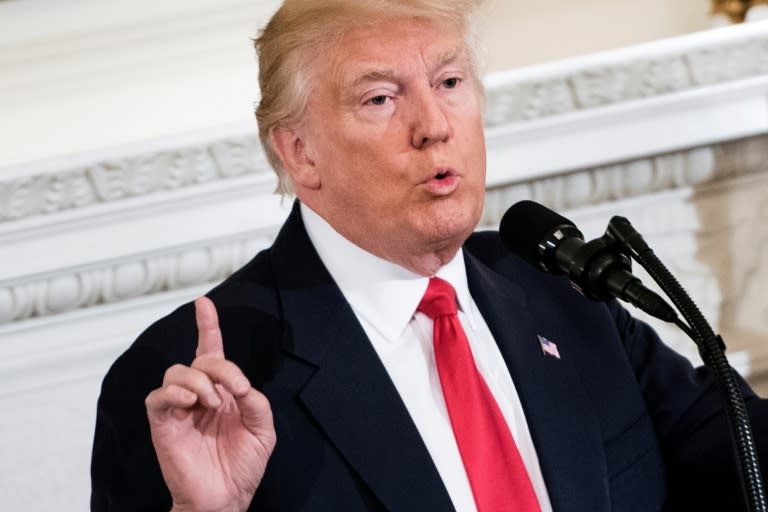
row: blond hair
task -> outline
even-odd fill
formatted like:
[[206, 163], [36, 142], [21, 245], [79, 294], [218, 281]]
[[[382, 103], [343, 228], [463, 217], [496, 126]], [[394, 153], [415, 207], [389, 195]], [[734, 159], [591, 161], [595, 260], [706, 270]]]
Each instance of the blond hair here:
[[[352, 31], [384, 21], [399, 18], [409, 18], [455, 25], [470, 39], [470, 18], [482, 0], [286, 0], [253, 42], [258, 54], [261, 98], [255, 112], [259, 129], [259, 136], [267, 158], [278, 177], [277, 193], [293, 194], [292, 185], [280, 159], [269, 140], [272, 129], [297, 123], [305, 111], [309, 94], [307, 70], [312, 59], [320, 52]], [[474, 78], [479, 82], [475, 67], [474, 45], [468, 41], [468, 48], [473, 67]]]

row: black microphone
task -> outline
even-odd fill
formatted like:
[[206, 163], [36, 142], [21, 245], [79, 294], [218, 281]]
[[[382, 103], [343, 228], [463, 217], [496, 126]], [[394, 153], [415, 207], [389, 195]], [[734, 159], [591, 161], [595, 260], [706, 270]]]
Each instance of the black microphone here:
[[536, 202], [525, 200], [512, 205], [504, 215], [500, 224], [499, 232], [504, 244], [525, 261], [543, 271], [554, 274], [566, 274], [574, 285], [588, 297], [594, 300], [604, 300], [615, 297], [630, 303], [649, 314], [668, 322], [674, 322], [677, 317], [675, 310], [660, 296], [644, 286], [640, 280], [631, 274], [631, 259], [620, 249], [620, 245], [609, 235], [587, 242], [573, 222]]

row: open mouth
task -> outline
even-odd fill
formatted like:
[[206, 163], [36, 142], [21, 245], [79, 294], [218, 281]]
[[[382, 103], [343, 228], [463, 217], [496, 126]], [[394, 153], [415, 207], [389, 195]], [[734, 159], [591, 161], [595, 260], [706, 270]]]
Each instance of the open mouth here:
[[439, 169], [435, 169], [435, 174], [430, 178], [425, 183], [430, 193], [440, 196], [447, 196], [452, 194], [457, 189], [459, 181], [459, 176], [456, 171], [450, 168], [443, 168]]
[[433, 179], [440, 180], [445, 180], [445, 179], [455, 175], [454, 171], [450, 169], [440, 169], [442, 170], [438, 170], [437, 174], [435, 175]]

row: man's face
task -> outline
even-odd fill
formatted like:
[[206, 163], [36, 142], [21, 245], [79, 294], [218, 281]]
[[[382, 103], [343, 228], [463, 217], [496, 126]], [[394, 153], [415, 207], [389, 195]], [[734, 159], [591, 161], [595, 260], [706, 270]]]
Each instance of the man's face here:
[[455, 252], [476, 226], [483, 207], [486, 157], [481, 111], [481, 94], [473, 76], [463, 34], [455, 28], [406, 20], [381, 24], [352, 33], [317, 59], [309, 76], [311, 92], [303, 130], [307, 154], [311, 160], [318, 180], [317, 187], [300, 198], [324, 217], [334, 228], [351, 241], [377, 255], [415, 269], [406, 260], [427, 251]]

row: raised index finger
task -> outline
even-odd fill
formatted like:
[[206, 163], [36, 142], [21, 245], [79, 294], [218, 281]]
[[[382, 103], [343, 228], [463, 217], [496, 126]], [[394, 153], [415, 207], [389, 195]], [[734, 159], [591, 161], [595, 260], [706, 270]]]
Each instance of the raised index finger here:
[[202, 296], [195, 300], [196, 316], [196, 320], [198, 331], [198, 342], [196, 356], [207, 355], [219, 355], [224, 358], [223, 342], [216, 309], [214, 304], [209, 298]]

